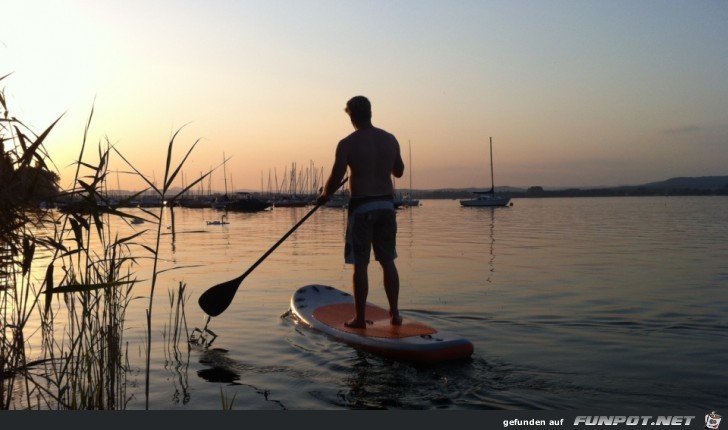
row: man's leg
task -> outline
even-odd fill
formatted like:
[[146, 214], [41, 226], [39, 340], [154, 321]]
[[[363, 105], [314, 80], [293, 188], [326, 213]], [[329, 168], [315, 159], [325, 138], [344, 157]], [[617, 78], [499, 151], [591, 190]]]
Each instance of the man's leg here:
[[402, 325], [402, 319], [399, 314], [398, 303], [399, 289], [400, 285], [399, 280], [398, 271], [396, 266], [394, 260], [389, 260], [387, 261], [379, 261], [383, 270], [383, 279], [386, 295], [388, 299], [390, 311], [391, 321], [392, 325]]
[[368, 263], [354, 263], [353, 284], [353, 294], [355, 302], [355, 317], [351, 320], [345, 323], [345, 326], [357, 328], [366, 328], [366, 318], [365, 314], [367, 297], [368, 297]]

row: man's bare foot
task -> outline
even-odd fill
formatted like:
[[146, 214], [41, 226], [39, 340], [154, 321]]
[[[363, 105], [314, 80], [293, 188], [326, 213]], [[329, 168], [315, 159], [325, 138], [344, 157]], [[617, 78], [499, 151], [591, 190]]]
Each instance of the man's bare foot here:
[[368, 324], [373, 324], [373, 322], [369, 320], [360, 320], [355, 317], [351, 320], [344, 323], [345, 326], [350, 328], [365, 329]]
[[393, 325], [397, 326], [402, 325], [402, 318], [398, 313], [394, 314], [390, 313], [391, 318], [390, 320], [392, 325]]

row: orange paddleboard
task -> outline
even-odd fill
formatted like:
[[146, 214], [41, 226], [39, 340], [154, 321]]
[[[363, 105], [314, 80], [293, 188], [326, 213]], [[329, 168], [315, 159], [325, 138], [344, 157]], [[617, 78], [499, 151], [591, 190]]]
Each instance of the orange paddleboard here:
[[402, 325], [391, 325], [389, 311], [367, 302], [366, 316], [368, 323], [366, 328], [353, 328], [345, 326], [345, 322], [351, 319], [354, 314], [354, 300], [350, 294], [329, 286], [319, 285], [309, 285], [299, 288], [293, 295], [291, 301], [291, 312], [298, 321], [314, 329], [355, 347], [367, 350], [380, 355], [399, 360], [426, 363], [430, 363], [467, 358], [473, 354], [473, 344], [466, 339], [453, 333], [438, 330], [424, 323], [413, 320], [404, 315]]

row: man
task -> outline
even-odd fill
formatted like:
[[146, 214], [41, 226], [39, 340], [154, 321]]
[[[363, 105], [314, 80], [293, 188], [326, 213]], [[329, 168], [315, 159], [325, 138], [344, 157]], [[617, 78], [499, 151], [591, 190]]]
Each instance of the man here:
[[348, 167], [350, 195], [345, 247], [345, 263], [354, 265], [353, 284], [355, 304], [355, 316], [344, 325], [355, 328], [366, 328], [368, 322], [365, 314], [368, 291], [368, 266], [372, 247], [376, 259], [382, 267], [384, 287], [389, 304], [392, 325], [401, 325], [402, 321], [398, 308], [399, 282], [398, 271], [394, 261], [396, 257], [396, 216], [393, 200], [394, 190], [391, 176], [402, 177], [404, 170], [404, 164], [401, 157], [399, 143], [393, 135], [372, 125], [371, 103], [365, 96], [355, 96], [348, 101], [345, 110], [349, 116], [355, 131], [338, 143], [331, 173], [317, 203], [324, 204], [338, 188]]

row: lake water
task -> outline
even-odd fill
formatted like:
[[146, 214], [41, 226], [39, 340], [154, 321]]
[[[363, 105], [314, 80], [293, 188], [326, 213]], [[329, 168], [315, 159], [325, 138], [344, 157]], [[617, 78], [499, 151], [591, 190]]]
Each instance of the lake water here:
[[[231, 306], [208, 324], [217, 337], [209, 348], [182, 346], [181, 355], [171, 353], [161, 334], [170, 312], [168, 293], [184, 281], [189, 297], [186, 309], [188, 329], [203, 328], [206, 318], [196, 301], [204, 290], [242, 274], [312, 208], [281, 208], [254, 214], [229, 213], [226, 225], [207, 225], [205, 221], [219, 219], [221, 213], [208, 209], [174, 209], [175, 235], [164, 235], [164, 267], [185, 266], [161, 275], [155, 300], [150, 409], [193, 410], [221, 410], [222, 397], [233, 402], [233, 409], [310, 410], [370, 408], [403, 409], [548, 409], [686, 407], [714, 410], [726, 404], [728, 385], [728, 197], [643, 197], [631, 198], [516, 199], [508, 208], [461, 208], [457, 200], [423, 200], [422, 206], [398, 210], [398, 265], [401, 281], [400, 305], [403, 315], [470, 338], [476, 349], [471, 360], [435, 365], [416, 365], [389, 360], [357, 350], [301, 327], [285, 315], [292, 293], [300, 286], [317, 282], [350, 291], [352, 271], [342, 257], [345, 211], [322, 207], [243, 281]], [[145, 409], [144, 384], [145, 300], [135, 300], [127, 312], [126, 333], [134, 371], [130, 378], [128, 409]], [[370, 265], [370, 302], [386, 306], [379, 266]], [[137, 276], [149, 279], [148, 269], [140, 266]], [[147, 295], [143, 285], [134, 290], [137, 297]], [[119, 228], [152, 228], [150, 223]]]

